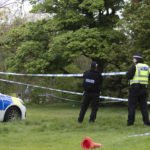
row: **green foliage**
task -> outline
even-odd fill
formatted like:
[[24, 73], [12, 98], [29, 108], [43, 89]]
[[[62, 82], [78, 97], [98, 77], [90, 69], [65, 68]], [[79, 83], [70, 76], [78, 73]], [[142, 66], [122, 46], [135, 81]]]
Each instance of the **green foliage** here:
[[46, 12], [54, 15], [53, 20], [46, 20], [38, 21], [35, 23], [30, 22], [23, 25], [18, 28], [11, 30], [9, 34], [5, 36], [3, 42], [5, 47], [11, 54], [11, 55], [7, 62], [10, 71], [27, 72], [34, 73], [38, 71], [39, 73], [46, 72], [60, 72], [64, 71], [66, 66], [71, 63], [74, 58], [83, 55], [89, 58], [98, 62], [101, 67], [102, 71], [105, 63], [113, 43], [118, 43], [117, 39], [118, 40], [122, 40], [119, 38], [115, 39], [115, 36], [118, 32], [113, 29], [114, 24], [117, 22], [115, 12], [122, 7], [122, 0], [110, 1], [110, 3], [102, 0], [100, 1], [92, 0], [86, 1], [78, 1], [74, 0], [64, 1], [65, 0], [57, 1], [47, 0], [42, 3], [38, 3], [33, 8], [32, 12], [38, 12], [36, 11]]
[[[108, 52], [100, 49], [104, 47], [105, 49], [105, 46], [107, 51], [107, 44], [108, 45], [106, 41], [105, 40], [101, 38], [100, 32], [95, 28], [96, 29], [92, 28], [94, 29], [82, 29], [78, 30], [75, 32], [70, 31], [65, 34], [58, 36], [54, 39], [54, 43], [53, 44], [50, 52], [56, 53], [55, 52], [55, 51], [59, 51], [60, 53], [58, 54], [63, 56], [61, 57], [68, 58], [69, 58], [70, 55], [70, 59], [71, 59], [76, 56], [83, 55], [88, 56], [86, 57], [93, 58], [102, 56], [106, 57], [105, 54], [103, 54]], [[100, 51], [101, 53], [98, 52]], [[104, 53], [102, 52], [104, 51]]]
[[100, 12], [98, 11], [104, 9], [104, 1], [102, 0], [83, 0], [81, 4], [80, 5], [79, 4], [80, 8], [86, 9], [90, 12]]
[[74, 58], [83, 55], [93, 60], [97, 61], [103, 70], [104, 63], [105, 63], [113, 43], [118, 43], [117, 39], [118, 40], [123, 40], [120, 38], [115, 39], [115, 36], [118, 32], [113, 29], [114, 26], [119, 19], [115, 12], [120, 9], [123, 5], [123, 0], [113, 0], [109, 2], [102, 0], [97, 1], [97, 0], [92, 1], [90, 0], [87, 1], [83, 0], [79, 1], [75, 0], [67, 0], [69, 1], [61, 0], [60, 1], [54, 0], [45, 0], [42, 4], [39, 0], [33, 7], [32, 12], [36, 12], [40, 11], [44, 13], [49, 13], [53, 16], [52, 20], [46, 20], [38, 21], [34, 23], [30, 22], [23, 25], [18, 28], [11, 30], [9, 34], [5, 36], [3, 42], [5, 47], [11, 54], [11, 55], [7, 62], [9, 70], [13, 71], [22, 72], [20, 71], [34, 73], [39, 71], [39, 73], [44, 72], [64, 72], [66, 66], [70, 64]]
[[140, 3], [127, 3], [127, 4], [123, 13], [123, 17], [125, 17], [121, 20], [120, 24], [122, 24], [122, 31], [127, 34], [128, 40], [128, 51], [129, 51], [131, 55], [135, 53], [139, 53], [143, 55], [143, 57], [146, 62], [146, 63], [150, 64], [149, 59], [150, 59], [149, 55], [150, 49], [150, 42], [149, 44], [150, 38], [150, 3], [148, 0], [144, 0]]
[[43, 21], [38, 21], [40, 22], [32, 23], [26, 23], [25, 25], [21, 25], [19, 28], [13, 29], [7, 34], [9, 35], [4, 36], [4, 38], [2, 41], [3, 47], [8, 53], [9, 51], [8, 56], [10, 55], [10, 56], [7, 60], [7, 64], [8, 70], [13, 72], [36, 73], [38, 72], [43, 73], [48, 64], [47, 57], [47, 52], [46, 52], [48, 44], [48, 35], [44, 33], [44, 30], [42, 24], [46, 23]]
[[[7, 66], [7, 70], [12, 72], [27, 73], [83, 73], [85, 70], [84, 66], [88, 66], [92, 59], [99, 64], [99, 71], [112, 71], [126, 69], [126, 64], [122, 62], [125, 52], [123, 43], [126, 39], [123, 33], [116, 30], [116, 24], [119, 20], [119, 16], [115, 13], [123, 7], [124, 1], [122, 0], [58, 0], [47, 0], [43, 1], [39, 0], [31, 0], [33, 7], [32, 12], [34, 13], [39, 12], [44, 13], [48, 13], [51, 15], [51, 19], [47, 18], [43, 20], [34, 22], [29, 22], [22, 25], [17, 28], [11, 30], [7, 35], [3, 36], [1, 43], [3, 47], [8, 53]], [[60, 89], [65, 89], [78, 91], [82, 91], [81, 86], [82, 81], [76, 80], [71, 85], [70, 78], [67, 83], [62, 85], [60, 79], [58, 79], [56, 87]], [[76, 58], [81, 59], [83, 56], [87, 58], [88, 61], [84, 61], [75, 62]], [[80, 63], [81, 62], [81, 65], [77, 65]]]
[[116, 12], [117, 11], [123, 7], [123, 0], [112, 0], [108, 2], [106, 1], [108, 0], [79, 0], [81, 1], [73, 0], [67, 0], [69, 1], [63, 0], [58, 1], [56, 0], [46, 0], [42, 3], [37, 3], [34, 7], [31, 12], [38, 12], [49, 13], [53, 15], [53, 19], [56, 21], [57, 19], [57, 23], [61, 30], [76, 30], [82, 27], [86, 26], [91, 28], [101, 26], [114, 26], [119, 19], [119, 17], [115, 14]]
[[66, 33], [59, 36], [55, 37], [53, 43], [49, 52], [50, 54], [49, 56], [54, 60], [60, 60], [61, 57], [64, 61], [65, 62], [69, 62], [73, 59], [72, 58], [82, 55], [83, 55], [93, 60], [96, 60], [99, 64], [102, 70], [104, 63], [100, 63], [99, 59], [100, 60], [108, 61], [111, 57], [109, 57], [108, 53], [111, 54], [115, 53], [116, 49], [112, 47], [114, 47], [117, 46], [124, 37], [122, 34], [116, 31], [111, 30], [113, 29], [98, 28], [86, 29], [82, 28], [74, 32], [72, 31], [66, 32]]
[[[16, 54], [14, 57], [9, 58], [7, 63], [9, 68], [11, 68], [11, 70], [9, 71], [16, 72], [21, 72], [23, 70], [25, 72], [32, 73], [36, 73], [41, 72], [39, 73], [44, 73], [46, 66], [47, 68], [48, 62], [46, 61], [47, 57], [45, 52], [43, 55], [44, 48], [43, 44], [39, 42], [35, 41], [29, 41], [22, 43], [22, 44], [19, 48], [18, 46]], [[11, 67], [12, 66], [14, 67]], [[15, 70], [16, 69], [18, 70]]]
[[[122, 28], [123, 30], [128, 36], [130, 44], [132, 44], [132, 47], [130, 48], [134, 48], [134, 52], [137, 52], [143, 54], [145, 57], [146, 55], [144, 54], [147, 53], [147, 49], [149, 52], [150, 47], [150, 43], [148, 42], [150, 37], [150, 30], [149, 32], [150, 26], [150, 3], [148, 0], [144, 0], [140, 3], [128, 3], [125, 8], [125, 12], [124, 10], [123, 15], [124, 18], [122, 20], [123, 27]], [[148, 60], [147, 57], [146, 58], [146, 60]]]

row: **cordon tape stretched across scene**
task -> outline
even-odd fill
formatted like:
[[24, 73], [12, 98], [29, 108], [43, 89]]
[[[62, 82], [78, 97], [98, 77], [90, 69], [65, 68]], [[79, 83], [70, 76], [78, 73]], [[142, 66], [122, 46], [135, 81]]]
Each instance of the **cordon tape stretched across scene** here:
[[[76, 92], [63, 90], [50, 88], [36, 85], [28, 84], [19, 82], [13, 81], [8, 80], [0, 79], [0, 81], [9, 82], [7, 83], [12, 83], [16, 84], [25, 85], [29, 87], [29, 86], [32, 87], [40, 88], [49, 90], [59, 92], [71, 94], [84, 96], [83, 95], [83, 93]], [[100, 96], [99, 98], [112, 100], [125, 101], [123, 102], [129, 101], [127, 99], [119, 98], [105, 96]]]
[[[52, 77], [83, 77], [83, 74], [26, 74], [14, 73], [4, 72], [0, 72], [0, 74], [7, 75], [23, 76], [40, 76], [45, 77], [43, 76]], [[124, 75], [127, 73], [125, 72], [113, 72], [109, 73], [102, 73], [102, 76], [109, 76], [120, 75]]]
[[[0, 79], [0, 81], [9, 82], [7, 83], [12, 83], [16, 84], [25, 85], [29, 87], [29, 86], [32, 87], [40, 88], [49, 90], [59, 92], [71, 94], [84, 96], [83, 95], [83, 93], [76, 92], [63, 90], [50, 88], [36, 85], [28, 84], [19, 82], [13, 81], [8, 80]], [[114, 100], [125, 102], [129, 101], [127, 100], [129, 99], [118, 98], [106, 96], [100, 96], [99, 98], [105, 99]], [[150, 104], [150, 102], [147, 102], [147, 104]]]
[[[23, 104], [23, 102], [21, 99], [1, 94], [0, 95], [0, 121], [5, 121], [14, 120], [17, 118], [25, 119], [26, 117], [26, 108]], [[56, 77], [83, 77], [83, 74], [26, 74], [14, 73], [4, 72], [0, 72], [0, 74], [7, 75], [27, 76], [39, 76]], [[81, 95], [82, 97], [83, 93], [68, 91], [58, 89], [54, 89], [40, 86], [36, 85], [29, 84], [13, 81], [2, 79], [0, 79], [0, 81], [2, 81], [10, 83], [18, 84], [23, 85], [40, 88], [54, 91], [59, 92], [71, 94], [80, 95]], [[128, 100], [127, 99], [111, 97], [107, 96], [101, 96], [98, 98], [113, 100], [122, 101], [127, 102]], [[109, 73], [102, 73], [102, 76], [122, 75], [126, 75], [127, 72], [113, 72]], [[150, 104], [150, 102], [147, 103]]]

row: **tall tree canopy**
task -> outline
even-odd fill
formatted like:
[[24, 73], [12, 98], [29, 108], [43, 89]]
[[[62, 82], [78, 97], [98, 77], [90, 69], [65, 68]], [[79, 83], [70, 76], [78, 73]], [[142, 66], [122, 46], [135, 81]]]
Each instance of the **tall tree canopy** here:
[[[53, 0], [31, 0], [33, 7], [32, 12], [44, 14], [45, 13], [50, 14], [50, 16], [42, 20], [34, 22], [30, 22], [23, 24], [17, 28], [12, 29], [8, 34], [2, 36], [0, 40], [1, 46], [6, 51], [8, 52], [7, 67], [7, 71], [23, 73], [78, 73], [82, 72], [86, 69], [87, 63], [87, 58], [96, 61], [99, 65], [99, 69], [102, 71], [121, 71], [126, 69], [126, 64], [122, 61], [125, 61], [126, 55], [124, 43], [126, 42], [126, 38], [123, 32], [121, 32], [116, 28], [116, 24], [120, 19], [117, 12], [122, 9], [124, 4], [123, 0]], [[119, 94], [122, 92], [115, 90], [117, 89], [121, 89], [121, 83], [122, 78], [121, 77], [114, 81], [111, 79], [111, 85], [109, 81], [110, 88], [104, 92], [108, 93], [108, 90], [112, 92], [112, 84], [117, 84], [116, 88], [113, 88], [113, 94], [118, 92]], [[59, 86], [61, 82], [61, 88], [68, 89], [74, 89], [71, 87], [77, 87], [77, 89], [81, 89], [81, 84], [76, 83], [68, 82], [62, 85], [62, 81], [57, 81]]]
[[[79, 56], [83, 55], [98, 62], [101, 70], [102, 70], [106, 62], [108, 62], [109, 53], [116, 50], [113, 48], [114, 44], [120, 44], [124, 36], [118, 31], [115, 28], [116, 23], [119, 21], [119, 17], [116, 12], [123, 7], [123, 0], [58, 0], [46, 0], [42, 1], [36, 0], [31, 0], [31, 2], [34, 6], [31, 12], [38, 13], [47, 13], [51, 14], [51, 18], [48, 18], [44, 21], [40, 21], [33, 23], [28, 23], [10, 32], [5, 39], [7, 39], [4, 42], [5, 48], [9, 48], [13, 52], [8, 61], [8, 67], [11, 71], [28, 72], [38, 72], [36, 73], [43, 72], [57, 71], [66, 72], [65, 67], [74, 61], [72, 60]], [[24, 58], [29, 58], [30, 54], [30, 62], [26, 59], [23, 60], [19, 55], [23, 53]], [[33, 56], [37, 52], [38, 57]], [[31, 51], [35, 51], [32, 54]], [[39, 58], [41, 60], [35, 60]], [[39, 62], [39, 65], [35, 65]]]
[[142, 2], [136, 3], [128, 3], [125, 7], [123, 14], [123, 18], [120, 23], [121, 23], [122, 31], [127, 35], [128, 39], [128, 51], [132, 57], [132, 54], [137, 53], [138, 53], [142, 54], [145, 61], [150, 64], [150, 44], [149, 40], [150, 42], [150, 1], [148, 0], [143, 0]]

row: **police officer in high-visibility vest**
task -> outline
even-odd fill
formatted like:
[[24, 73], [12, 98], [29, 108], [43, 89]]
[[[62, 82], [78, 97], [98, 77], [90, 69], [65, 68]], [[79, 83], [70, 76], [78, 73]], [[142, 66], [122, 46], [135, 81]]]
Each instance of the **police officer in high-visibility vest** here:
[[149, 116], [148, 112], [147, 99], [147, 89], [148, 81], [150, 77], [150, 69], [148, 65], [143, 63], [143, 59], [141, 55], [140, 54], [137, 54], [133, 55], [133, 61], [134, 65], [131, 67], [127, 73], [127, 77], [129, 81], [130, 85], [129, 95], [128, 100], [128, 118], [127, 125], [130, 126], [134, 124], [135, 116], [135, 111], [137, 103], [139, 103], [143, 119], [144, 124], [150, 126]]
[[98, 65], [96, 62], [92, 62], [91, 65], [90, 70], [89, 70], [85, 72], [84, 71], [83, 77], [84, 81], [83, 79], [83, 87], [85, 92], [84, 93], [84, 98], [83, 103], [81, 107], [81, 110], [79, 114], [78, 121], [79, 123], [83, 123], [82, 122], [84, 118], [84, 116], [87, 110], [90, 103], [91, 103], [92, 107], [92, 109], [90, 117], [89, 122], [94, 122], [96, 118], [97, 113], [99, 105], [99, 98], [100, 92], [102, 88], [102, 83], [103, 77], [102, 79], [101, 71], [100, 73], [97, 69]]

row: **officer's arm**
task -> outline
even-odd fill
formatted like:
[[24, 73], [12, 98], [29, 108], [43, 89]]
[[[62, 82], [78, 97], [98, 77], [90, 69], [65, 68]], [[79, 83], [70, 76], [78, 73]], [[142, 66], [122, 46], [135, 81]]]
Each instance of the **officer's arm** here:
[[126, 75], [128, 80], [134, 79], [133, 78], [135, 74], [136, 68], [134, 64], [129, 70]]

